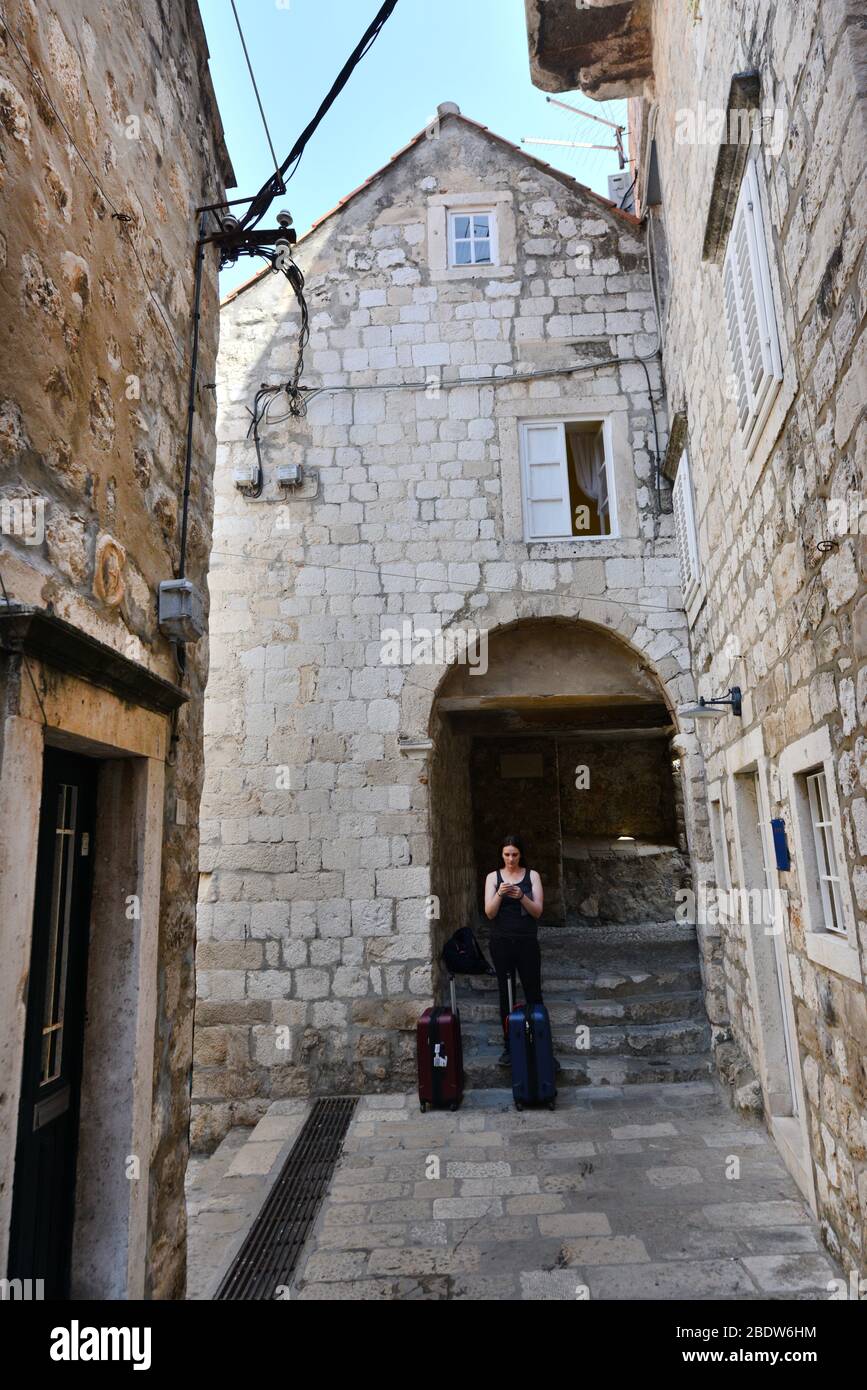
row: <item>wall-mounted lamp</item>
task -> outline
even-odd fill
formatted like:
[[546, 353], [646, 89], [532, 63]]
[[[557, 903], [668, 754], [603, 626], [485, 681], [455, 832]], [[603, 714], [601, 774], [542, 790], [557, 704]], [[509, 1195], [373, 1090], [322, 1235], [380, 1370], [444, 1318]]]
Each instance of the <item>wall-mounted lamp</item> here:
[[701, 697], [697, 704], [678, 706], [677, 711], [679, 715], [689, 718], [709, 718], [718, 717], [726, 712], [726, 707], [731, 706], [731, 714], [737, 717], [742, 717], [742, 692], [740, 687], [736, 686], [729, 689], [727, 697], [713, 697], [707, 700]]

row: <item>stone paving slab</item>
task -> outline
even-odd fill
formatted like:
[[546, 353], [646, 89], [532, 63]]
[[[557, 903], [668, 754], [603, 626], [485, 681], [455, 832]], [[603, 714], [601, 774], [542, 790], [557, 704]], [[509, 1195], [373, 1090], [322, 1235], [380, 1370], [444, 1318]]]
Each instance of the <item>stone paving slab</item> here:
[[514, 1111], [510, 1091], [471, 1091], [459, 1112], [419, 1112], [415, 1094], [361, 1098], [342, 1155], [295, 1274], [291, 1297], [303, 1300], [437, 1300], [828, 1299], [827, 1284], [840, 1273], [821, 1243], [813, 1218], [762, 1125], [734, 1114], [714, 1081], [644, 1086], [581, 1088], [560, 1096], [557, 1111]]
[[[829, 1280], [839, 1276], [805, 1204], [762, 1124], [733, 1114], [715, 1081], [627, 1087], [588, 1087], [562, 1094], [556, 1111], [514, 1111], [510, 1090], [469, 1092], [460, 1111], [420, 1114], [415, 1093], [361, 1097], [330, 1186], [295, 1273], [291, 1297], [303, 1300], [442, 1300], [825, 1299]], [[188, 1298], [211, 1298], [303, 1125], [311, 1101], [276, 1101], [255, 1128], [233, 1130], [208, 1160], [193, 1159], [188, 1176], [189, 1257]]]

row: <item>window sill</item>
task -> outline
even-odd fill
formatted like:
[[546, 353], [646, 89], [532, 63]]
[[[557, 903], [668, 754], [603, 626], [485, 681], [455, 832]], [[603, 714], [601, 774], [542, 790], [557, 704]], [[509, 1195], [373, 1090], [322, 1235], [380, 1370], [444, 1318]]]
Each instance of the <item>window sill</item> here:
[[616, 534], [542, 538], [528, 537], [523, 538], [527, 547], [550, 546], [557, 547], [569, 551], [579, 546], [590, 544], [596, 545], [608, 542], [619, 542], [622, 538]]
[[826, 932], [807, 931], [805, 937], [807, 954], [810, 960], [837, 974], [861, 983], [861, 973], [858, 953], [846, 938]]
[[483, 265], [453, 266], [430, 270], [429, 277], [432, 282], [451, 280], [502, 278], [515, 278], [514, 266], [497, 264], [498, 265]]

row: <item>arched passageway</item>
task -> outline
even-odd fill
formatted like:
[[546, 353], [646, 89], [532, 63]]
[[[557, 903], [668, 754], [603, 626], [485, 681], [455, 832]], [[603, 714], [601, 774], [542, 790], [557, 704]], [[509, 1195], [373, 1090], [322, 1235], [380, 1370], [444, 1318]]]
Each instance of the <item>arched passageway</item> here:
[[[431, 886], [440, 901], [439, 936], [442, 942], [458, 925], [473, 925], [484, 943], [490, 929], [482, 911], [484, 874], [499, 865], [503, 837], [521, 834], [545, 888], [545, 908], [539, 932], [543, 963], [543, 986], [568, 1079], [580, 1082], [683, 1079], [707, 1072], [708, 1038], [694, 928], [675, 923], [676, 892], [691, 882], [678, 761], [671, 744], [677, 727], [665, 690], [647, 660], [622, 640], [591, 625], [573, 621], [533, 619], [498, 629], [488, 636], [486, 650], [450, 667], [437, 692], [431, 720]], [[462, 982], [470, 1071], [476, 1083], [503, 1084], [494, 1066], [499, 1047], [498, 1017], [490, 981]]]

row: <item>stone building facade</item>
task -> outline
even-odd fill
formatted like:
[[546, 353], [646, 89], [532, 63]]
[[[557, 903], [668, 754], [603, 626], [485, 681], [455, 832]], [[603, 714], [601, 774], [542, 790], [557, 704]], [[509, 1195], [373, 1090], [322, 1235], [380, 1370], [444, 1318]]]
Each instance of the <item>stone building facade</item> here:
[[[430, 126], [298, 242], [313, 330], [305, 361], [306, 419], [291, 416], [282, 395], [259, 427], [263, 472], [258, 488], [237, 485], [255, 458], [250, 415], [259, 386], [286, 381], [295, 362], [299, 314], [288, 287], [267, 271], [228, 297], [222, 319], [211, 629], [198, 943], [194, 1143], [211, 1148], [233, 1123], [253, 1123], [277, 1096], [411, 1086], [415, 1075], [415, 1021], [440, 990], [439, 948], [454, 928], [477, 921], [483, 874], [496, 865], [501, 838], [520, 822], [547, 886], [547, 930], [566, 934], [579, 918], [606, 929], [606, 886], [617, 871], [611, 841], [662, 840], [665, 917], [690, 870], [684, 812], [703, 785], [694, 734], [675, 709], [694, 695], [668, 484], [656, 475], [668, 434], [655, 351], [656, 323], [643, 234], [634, 218], [445, 105]], [[600, 890], [575, 896], [568, 855], [596, 853], [576, 790], [584, 766], [592, 789], [605, 787], [613, 746], [621, 748], [620, 823], [604, 824]], [[712, 1015], [725, 1007], [714, 941], [707, 942], [703, 965]], [[588, 447], [604, 470], [595, 483], [574, 462]], [[300, 463], [300, 483], [281, 485], [279, 469]], [[578, 476], [593, 495], [576, 506]]]
[[684, 515], [691, 665], [703, 696], [741, 687], [744, 713], [703, 723], [709, 821], [696, 821], [693, 840], [713, 866], [710, 889], [768, 887], [776, 903], [771, 934], [733, 922], [720, 928], [730, 1035], [755, 1069], [768, 1127], [819, 1218], [826, 1241], [848, 1268], [864, 1270], [867, 1253], [867, 742], [867, 597], [865, 593], [865, 224], [865, 61], [863, 7], [837, 0], [790, 5], [754, 0], [742, 4], [600, 3], [578, 10], [567, 0], [526, 0], [531, 68], [536, 83], [550, 91], [580, 88], [590, 97], [628, 96], [639, 215], [656, 264], [664, 374], [672, 421], [667, 473], [691, 491], [693, 523]]
[[[198, 205], [220, 199], [233, 180], [208, 69], [207, 45], [195, 0], [173, 5], [9, 2], [0, 27], [0, 446], [0, 577], [0, 952], [3, 962], [0, 1008], [0, 1243], [4, 1276], [43, 1279], [46, 1296], [121, 1298], [182, 1296], [184, 1287], [184, 1197], [194, 994], [194, 940], [206, 642], [187, 645], [185, 669], [157, 622], [157, 586], [178, 573]], [[200, 389], [196, 402], [186, 574], [204, 592], [211, 532], [215, 405], [212, 391]], [[212, 381], [218, 336], [217, 257], [209, 251], [203, 269], [200, 382]]]

